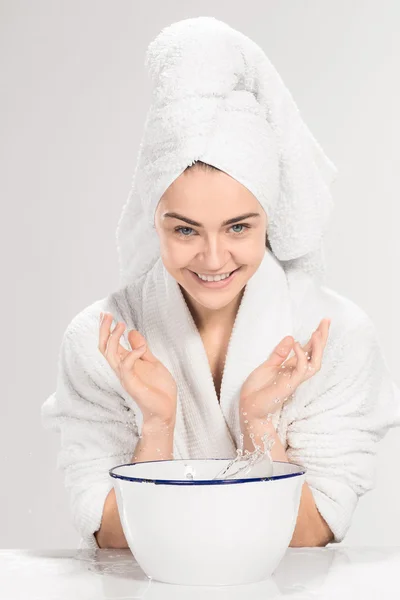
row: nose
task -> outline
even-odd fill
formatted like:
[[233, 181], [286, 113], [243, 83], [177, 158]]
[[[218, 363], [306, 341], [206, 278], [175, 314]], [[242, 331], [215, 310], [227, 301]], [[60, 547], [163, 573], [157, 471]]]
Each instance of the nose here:
[[220, 271], [221, 268], [229, 262], [230, 256], [229, 250], [227, 249], [226, 244], [215, 236], [205, 241], [205, 247], [204, 251], [200, 253], [199, 262], [203, 264], [207, 271]]

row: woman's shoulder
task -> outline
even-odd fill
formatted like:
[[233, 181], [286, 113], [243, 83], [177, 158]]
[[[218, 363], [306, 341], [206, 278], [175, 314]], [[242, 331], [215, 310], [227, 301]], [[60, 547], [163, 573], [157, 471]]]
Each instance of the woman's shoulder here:
[[326, 317], [331, 319], [330, 334], [331, 339], [337, 339], [356, 334], [360, 340], [364, 335], [368, 338], [375, 335], [375, 329], [372, 319], [362, 307], [348, 297], [319, 282], [313, 277], [303, 271], [295, 270], [287, 273], [293, 315], [296, 328], [302, 330], [302, 326], [312, 330], [317, 327], [320, 321]]
[[67, 326], [64, 334], [67, 338], [70, 336], [86, 338], [88, 333], [92, 333], [98, 337], [100, 322], [100, 314], [106, 312], [112, 314], [113, 318], [111, 327], [114, 327], [118, 321], [123, 321], [129, 330], [138, 328], [139, 314], [139, 310], [140, 304], [137, 299], [133, 286], [125, 286], [95, 301], [81, 309], [71, 320]]
[[[371, 381], [376, 377], [377, 385], [384, 379], [390, 381], [386, 360], [375, 325], [368, 313], [354, 301], [332, 289], [326, 285], [322, 285], [312, 277], [306, 274], [295, 273], [289, 276], [291, 283], [291, 294], [297, 292], [295, 322], [298, 326], [296, 338], [303, 344], [307, 343], [313, 331], [324, 317], [332, 318], [328, 338], [323, 352], [322, 365], [319, 371], [300, 388], [300, 395], [305, 394], [305, 403], [309, 403], [309, 398], [318, 399], [324, 392], [337, 386], [343, 389], [354, 384], [362, 386], [367, 379]], [[391, 397], [391, 391], [388, 396], [388, 402]], [[318, 406], [317, 400], [312, 404]]]

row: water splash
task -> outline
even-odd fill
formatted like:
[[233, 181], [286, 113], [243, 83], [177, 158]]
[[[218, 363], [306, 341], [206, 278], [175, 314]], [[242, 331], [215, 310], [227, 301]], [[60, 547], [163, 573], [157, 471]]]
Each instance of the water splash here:
[[[240, 475], [248, 475], [254, 465], [258, 464], [264, 460], [268, 460], [270, 465], [272, 462], [270, 451], [275, 443], [275, 440], [266, 432], [261, 438], [264, 448], [262, 451], [260, 446], [255, 444], [254, 439], [254, 433], [249, 434], [254, 447], [253, 453], [246, 450], [243, 453], [244, 435], [242, 432], [240, 438], [240, 445], [236, 452], [236, 457], [229, 462], [227, 466], [214, 477], [213, 480], [222, 479], [236, 478]], [[245, 461], [245, 464], [235, 468], [236, 463]]]

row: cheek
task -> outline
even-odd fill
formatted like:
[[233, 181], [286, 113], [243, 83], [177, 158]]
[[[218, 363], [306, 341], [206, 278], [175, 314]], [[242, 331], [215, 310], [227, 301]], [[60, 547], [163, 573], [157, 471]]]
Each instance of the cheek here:
[[258, 260], [262, 260], [266, 249], [265, 236], [256, 234], [248, 237], [248, 239], [240, 244], [240, 249], [239, 251], [242, 256], [248, 258], [250, 262], [254, 262]]
[[189, 248], [189, 243], [187, 246], [182, 243], [177, 243], [177, 241], [167, 237], [166, 236], [161, 245], [161, 252], [164, 262], [172, 269], [177, 269], [185, 267], [190, 260], [192, 260], [194, 250]]

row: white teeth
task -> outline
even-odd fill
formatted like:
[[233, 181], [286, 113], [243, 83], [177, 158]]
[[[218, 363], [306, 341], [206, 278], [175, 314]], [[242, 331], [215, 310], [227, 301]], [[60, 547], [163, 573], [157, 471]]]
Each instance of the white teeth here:
[[216, 277], [211, 276], [207, 276], [196, 273], [198, 277], [204, 281], [219, 281], [225, 279], [230, 276], [231, 273], [224, 274], [215, 276]]

